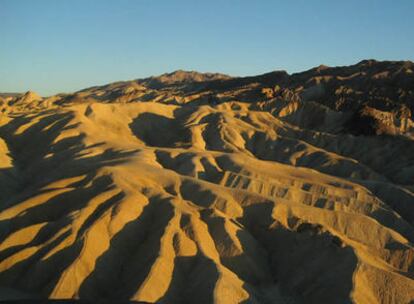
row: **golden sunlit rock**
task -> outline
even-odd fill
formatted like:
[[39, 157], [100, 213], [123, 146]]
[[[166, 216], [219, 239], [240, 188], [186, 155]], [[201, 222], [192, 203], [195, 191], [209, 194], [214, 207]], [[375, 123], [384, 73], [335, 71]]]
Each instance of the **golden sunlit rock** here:
[[277, 72], [251, 77], [237, 78], [224, 75], [180, 71], [160, 76], [90, 88], [74, 93], [43, 98], [31, 92], [2, 97], [0, 127], [0, 299], [78, 299], [94, 301], [109, 300], [129, 300], [159, 303], [410, 303], [414, 300], [414, 163], [413, 120], [414, 84], [413, 63], [364, 61], [354, 66], [333, 68], [323, 66], [293, 75]]

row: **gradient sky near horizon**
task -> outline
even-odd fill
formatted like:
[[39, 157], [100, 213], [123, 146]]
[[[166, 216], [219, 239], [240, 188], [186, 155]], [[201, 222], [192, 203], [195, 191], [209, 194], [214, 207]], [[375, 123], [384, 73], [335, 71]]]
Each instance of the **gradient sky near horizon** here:
[[116, 1], [98, 0], [0, 0], [0, 92], [20, 92], [33, 90], [45, 96], [61, 92], [71, 92], [90, 86], [116, 81], [140, 78], [181, 69], [205, 72], [218, 72], [241, 76], [258, 74], [281, 69], [291, 73], [301, 71], [322, 64], [333, 66], [353, 64], [363, 59], [394, 60], [414, 60], [414, 0], [384, 1], [358, 0], [336, 1], [329, 0], [259, 1], [246, 0], [232, 1], [194, 1], [120, 0]]

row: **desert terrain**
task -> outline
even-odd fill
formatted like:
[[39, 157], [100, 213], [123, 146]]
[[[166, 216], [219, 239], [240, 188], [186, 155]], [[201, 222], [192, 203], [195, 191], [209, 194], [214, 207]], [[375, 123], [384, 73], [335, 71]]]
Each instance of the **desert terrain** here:
[[341, 67], [320, 66], [294, 75], [279, 71], [251, 77], [234, 77], [221, 74], [178, 71], [159, 76], [92, 87], [76, 92], [43, 97], [33, 92], [0, 95], [0, 300], [67, 299], [91, 301], [137, 301], [156, 303], [414, 303], [414, 63], [407, 61], [385, 61], [365, 60], [354, 65]]

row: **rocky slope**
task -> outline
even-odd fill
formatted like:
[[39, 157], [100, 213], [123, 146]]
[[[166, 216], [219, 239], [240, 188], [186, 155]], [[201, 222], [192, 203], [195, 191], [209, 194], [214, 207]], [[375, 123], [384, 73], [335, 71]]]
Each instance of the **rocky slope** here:
[[410, 303], [414, 300], [414, 146], [413, 138], [414, 80], [412, 62], [378, 62], [370, 60], [347, 67], [320, 67], [292, 75], [282, 72], [239, 78], [222, 75], [180, 71], [160, 76], [90, 88], [74, 93], [43, 98], [31, 92], [21, 95], [1, 95], [0, 146], [0, 299], [68, 299], [125, 301], [131, 300], [155, 303], [232, 303]]

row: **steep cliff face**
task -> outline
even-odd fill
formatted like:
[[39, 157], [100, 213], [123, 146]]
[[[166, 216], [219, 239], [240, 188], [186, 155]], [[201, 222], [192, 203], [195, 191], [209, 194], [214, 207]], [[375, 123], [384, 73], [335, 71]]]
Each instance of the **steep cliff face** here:
[[295, 75], [279, 72], [242, 78], [181, 72], [156, 78], [116, 83], [46, 98], [29, 95], [9, 96], [3, 100], [0, 130], [0, 299], [34, 299], [39, 298], [125, 301], [130, 300], [161, 303], [411, 303], [414, 299], [414, 143], [411, 137], [413, 102], [412, 63], [364, 61], [354, 66], [332, 68], [323, 66]]

